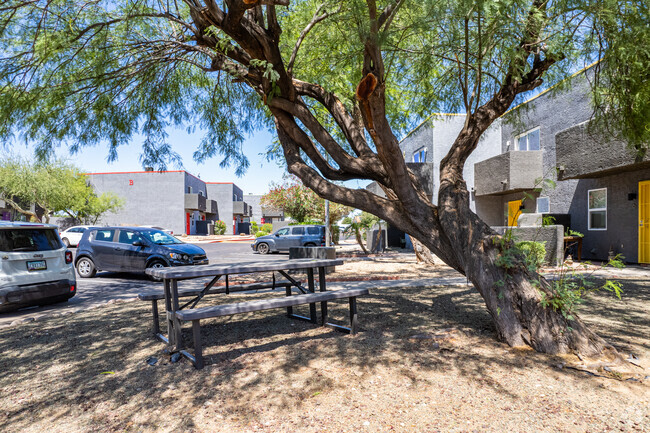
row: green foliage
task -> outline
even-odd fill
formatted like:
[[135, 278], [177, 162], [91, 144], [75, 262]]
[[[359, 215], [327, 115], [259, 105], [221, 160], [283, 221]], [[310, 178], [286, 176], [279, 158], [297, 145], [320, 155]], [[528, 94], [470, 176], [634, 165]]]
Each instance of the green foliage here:
[[217, 235], [221, 235], [225, 234], [226, 230], [227, 227], [225, 222], [221, 220], [217, 220], [214, 224], [214, 234]]
[[0, 159], [0, 194], [11, 207], [35, 221], [40, 221], [39, 216], [30, 210], [30, 205], [35, 204], [43, 210], [43, 218], [47, 223], [52, 215], [62, 213], [82, 223], [95, 224], [102, 214], [118, 210], [123, 204], [123, 200], [110, 193], [105, 193], [99, 196], [95, 192], [85, 176], [74, 166], [61, 160], [56, 160], [39, 163], [34, 163], [18, 158], [9, 158]]
[[[300, 1], [274, 8], [282, 33], [280, 45], [282, 65], [249, 56], [236, 56], [243, 43], [219, 28], [220, 22], [204, 27], [194, 22], [188, 3], [120, 0], [34, 0], [5, 0], [0, 8], [0, 42], [3, 48], [0, 63], [0, 140], [5, 143], [17, 136], [37, 144], [39, 157], [48, 156], [58, 144], [70, 144], [73, 153], [105, 141], [110, 145], [109, 160], [115, 160], [119, 147], [142, 135], [142, 164], [160, 168], [181, 162], [164, 132], [173, 126], [204, 131], [204, 139], [193, 155], [199, 162], [222, 154], [222, 167], [234, 164], [241, 175], [249, 163], [241, 146], [247, 134], [259, 127], [274, 128], [266, 103], [279, 94], [280, 66], [287, 66], [297, 40], [314, 15], [329, 14], [328, 18], [315, 25], [303, 41], [291, 72], [295, 78], [323, 86], [353, 112], [355, 88], [360, 79], [365, 40], [371, 23], [366, 2]], [[534, 56], [563, 59], [544, 75], [547, 84], [553, 84], [604, 52], [610, 61], [602, 65], [597, 100], [619, 109], [622, 130], [634, 144], [649, 143], [647, 121], [650, 82], [647, 68], [650, 43], [647, 2], [625, 2], [620, 0], [532, 2], [511, 0], [475, 2], [460, 0], [441, 2], [427, 0], [420, 2], [402, 2], [379, 39], [386, 68], [386, 113], [398, 136], [420, 122], [432, 112], [462, 112], [474, 109], [495, 95], [509, 72], [514, 80], [522, 78]], [[337, 141], [347, 148], [345, 137], [325, 109], [306, 97], [303, 102], [314, 111], [315, 116]], [[250, 70], [272, 83], [271, 90], [260, 91], [247, 86], [245, 76]], [[541, 39], [528, 41], [526, 24], [540, 29]], [[198, 0], [192, 7], [202, 9], [206, 3]], [[531, 48], [527, 57], [522, 58], [522, 47]], [[524, 92], [514, 103], [531, 96]], [[226, 62], [219, 56], [231, 56]]]
[[[574, 320], [574, 315], [578, 306], [583, 303], [588, 295], [603, 290], [610, 292], [620, 300], [623, 291], [621, 282], [606, 280], [602, 285], [597, 285], [592, 277], [593, 272], [586, 274], [564, 265], [558, 273], [549, 282], [549, 286], [546, 291], [540, 288], [541, 300], [541, 305], [561, 312], [564, 317], [569, 321]], [[624, 267], [622, 255], [618, 255], [602, 266], [620, 268]]]
[[253, 233], [257, 233], [255, 232], [259, 231], [259, 226], [257, 222], [253, 221], [251, 224], [251, 229]]
[[[262, 206], [269, 207], [282, 210], [295, 221], [290, 224], [323, 224], [325, 219], [325, 200], [310, 189], [305, 186], [295, 177], [289, 177], [289, 179], [280, 185], [273, 185], [269, 192], [263, 196], [260, 201]], [[350, 213], [351, 208], [331, 201], [329, 205], [330, 223], [330, 232], [333, 237], [333, 241], [337, 243], [338, 239], [333, 228], [333, 224], [344, 216]]]
[[594, 90], [594, 104], [596, 108], [596, 128], [610, 136], [624, 138], [640, 157], [646, 154], [650, 141], [650, 71], [648, 67], [650, 63], [650, 4], [646, 1], [625, 2], [616, 0], [603, 0], [594, 19], [593, 43], [600, 48], [599, 57], [605, 60], [596, 66], [597, 74], [593, 84]]
[[523, 241], [515, 243], [515, 248], [519, 250], [524, 255], [526, 267], [536, 271], [540, 269], [545, 262], [546, 249], [545, 248], [545, 242], [527, 241]]
[[255, 231], [255, 237], [265, 236], [266, 235], [270, 234], [273, 228], [272, 224], [268, 223], [265, 223]]

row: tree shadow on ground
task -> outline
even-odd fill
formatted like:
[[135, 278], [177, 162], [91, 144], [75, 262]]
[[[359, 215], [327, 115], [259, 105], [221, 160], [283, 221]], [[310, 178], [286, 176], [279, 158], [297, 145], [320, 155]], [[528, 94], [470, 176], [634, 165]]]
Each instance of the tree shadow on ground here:
[[[255, 419], [260, 413], [251, 407], [263, 400], [269, 409], [281, 412], [287, 408], [299, 408], [307, 398], [321, 392], [334, 392], [383, 372], [416, 383], [426, 380], [427, 374], [448, 371], [467, 381], [477, 381], [513, 399], [521, 397], [504, 389], [491, 372], [493, 367], [515, 371], [533, 368], [547, 369], [550, 361], [548, 356], [529, 353], [524, 356], [508, 355], [506, 346], [495, 341], [494, 327], [479, 295], [469, 287], [445, 287], [427, 288], [415, 287], [371, 290], [371, 295], [359, 299], [360, 334], [349, 336], [305, 322], [288, 320], [280, 309], [204, 321], [203, 332], [207, 367], [199, 372], [185, 361], [173, 364], [162, 352], [164, 345], [152, 338], [150, 304], [138, 302], [120, 304], [0, 330], [0, 401], [4, 409], [0, 417], [0, 430], [13, 431], [74, 419], [87, 425], [99, 423], [109, 430], [126, 430], [133, 421], [142, 430], [170, 420], [165, 412], [175, 413], [174, 424], [167, 429], [180, 428], [189, 431], [195, 428], [190, 413], [213, 401], [224, 416], [234, 415], [243, 419]], [[647, 306], [648, 290], [640, 280], [626, 292], [628, 306], [612, 306], [596, 297], [587, 305], [589, 320], [593, 320], [597, 331], [615, 344], [638, 349], [634, 339], [649, 331]], [[416, 334], [434, 334], [449, 328], [459, 330], [457, 337], [438, 342], [411, 339]], [[348, 315], [347, 302], [331, 302], [329, 306], [331, 319], [345, 325]], [[238, 294], [228, 296], [228, 303], [246, 300], [250, 295]], [[159, 359], [153, 367], [146, 362], [151, 355]], [[265, 293], [254, 297], [279, 296], [283, 294]], [[224, 303], [224, 297], [213, 297], [210, 301]], [[598, 321], [597, 315], [607, 316], [607, 321]], [[188, 327], [184, 336], [190, 345]]]

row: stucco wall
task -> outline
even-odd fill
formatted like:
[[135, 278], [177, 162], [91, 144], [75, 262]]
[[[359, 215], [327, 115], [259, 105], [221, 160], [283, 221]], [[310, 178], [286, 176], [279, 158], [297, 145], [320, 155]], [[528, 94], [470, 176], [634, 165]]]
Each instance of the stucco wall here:
[[[556, 145], [555, 136], [559, 132], [588, 120], [593, 112], [591, 105], [590, 89], [589, 84], [584, 74], [580, 74], [571, 80], [570, 85], [566, 85], [563, 90], [555, 90], [547, 92], [512, 110], [503, 116], [502, 131], [502, 148], [504, 152], [516, 149], [516, 136], [538, 127], [540, 128], [540, 147], [542, 151], [543, 177], [557, 182]], [[563, 181], [556, 183], [556, 188], [544, 188], [539, 196], [549, 197], [550, 213], [569, 213], [569, 204], [577, 186], [577, 181]]]
[[589, 123], [583, 123], [560, 132], [556, 135], [557, 157], [560, 178], [564, 179], [581, 178], [591, 178], [599, 176], [616, 174], [634, 169], [650, 168], [650, 154], [646, 154], [643, 158], [638, 157], [636, 151], [629, 148], [625, 142], [607, 139], [597, 132], [589, 129]]
[[97, 193], [111, 192], [122, 198], [124, 202], [123, 208], [115, 213], [108, 213], [101, 218], [100, 223], [110, 225], [155, 225], [170, 229], [176, 234], [185, 233], [184, 206], [184, 190], [185, 172], [154, 172], [87, 174], [88, 178]]
[[[571, 221], [572, 229], [584, 233], [582, 259], [593, 260], [607, 260], [610, 249], [615, 253], [624, 254], [626, 262], [636, 263], [638, 259], [638, 186], [639, 181], [650, 180], [650, 169], [643, 169], [630, 173], [620, 174], [594, 179], [582, 179], [578, 181], [576, 193], [570, 202]], [[588, 189], [607, 188], [607, 230], [588, 230]], [[630, 200], [628, 194], [636, 194], [636, 198]]]
[[[206, 185], [208, 198], [218, 202], [220, 219], [226, 223], [226, 234], [233, 234], [233, 205], [234, 189], [236, 186], [232, 183], [214, 183], [208, 182]], [[241, 189], [237, 188], [240, 193], [241, 195]]]

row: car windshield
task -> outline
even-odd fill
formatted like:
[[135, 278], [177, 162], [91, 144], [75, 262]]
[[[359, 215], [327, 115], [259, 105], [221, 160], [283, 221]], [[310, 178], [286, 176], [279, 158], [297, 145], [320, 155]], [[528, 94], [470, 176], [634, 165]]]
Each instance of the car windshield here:
[[176, 244], [182, 244], [183, 242], [172, 236], [162, 231], [156, 230], [150, 231], [144, 231], [141, 233], [143, 237], [152, 242], [159, 245]]
[[54, 229], [8, 229], [6, 230], [0, 230], [0, 251], [7, 252], [34, 251], [52, 251], [63, 247]]

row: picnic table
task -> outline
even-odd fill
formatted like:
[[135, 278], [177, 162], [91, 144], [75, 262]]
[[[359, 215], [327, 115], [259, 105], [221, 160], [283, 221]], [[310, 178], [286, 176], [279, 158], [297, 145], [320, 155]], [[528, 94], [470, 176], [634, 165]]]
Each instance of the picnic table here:
[[[287, 260], [272, 260], [241, 262], [234, 264], [213, 264], [200, 266], [147, 269], [145, 273], [163, 280], [167, 337], [161, 333], [158, 324], [156, 299], [162, 299], [161, 293], [139, 294], [141, 300], [153, 300], [154, 332], [162, 341], [166, 342], [173, 352], [178, 352], [189, 360], [199, 369], [203, 367], [203, 363], [200, 329], [200, 320], [210, 318], [275, 308], [286, 308], [288, 317], [317, 323], [316, 303], [321, 303], [321, 326], [330, 326], [341, 331], [355, 333], [357, 324], [356, 297], [367, 294], [369, 289], [346, 289], [326, 292], [326, 267], [342, 265], [343, 261], [339, 259], [299, 259]], [[286, 297], [274, 299], [260, 299], [232, 304], [203, 307], [198, 307], [199, 302], [208, 294], [226, 294], [263, 288], [274, 289], [278, 287], [285, 287]], [[350, 302], [350, 315], [351, 327], [349, 328], [327, 322], [327, 301], [342, 298], [348, 298]], [[246, 285], [230, 286], [228, 276], [251, 273], [272, 273], [272, 281]], [[192, 326], [194, 345], [194, 355], [185, 350], [181, 334], [183, 321], [192, 321]], [[179, 289], [179, 281], [194, 279], [210, 276], [211, 280], [201, 289], [185, 290]], [[309, 317], [301, 316], [293, 313], [293, 306], [309, 303], [310, 309]], [[307, 270], [307, 287], [288, 273], [293, 270]], [[222, 279], [226, 282], [225, 287], [215, 288], [215, 284]], [[318, 273], [319, 293], [316, 292], [315, 272]], [[276, 272], [284, 277], [285, 281], [278, 282], [275, 276]], [[193, 297], [188, 301], [181, 305], [182, 297]], [[294, 289], [299, 295], [293, 295]]]

